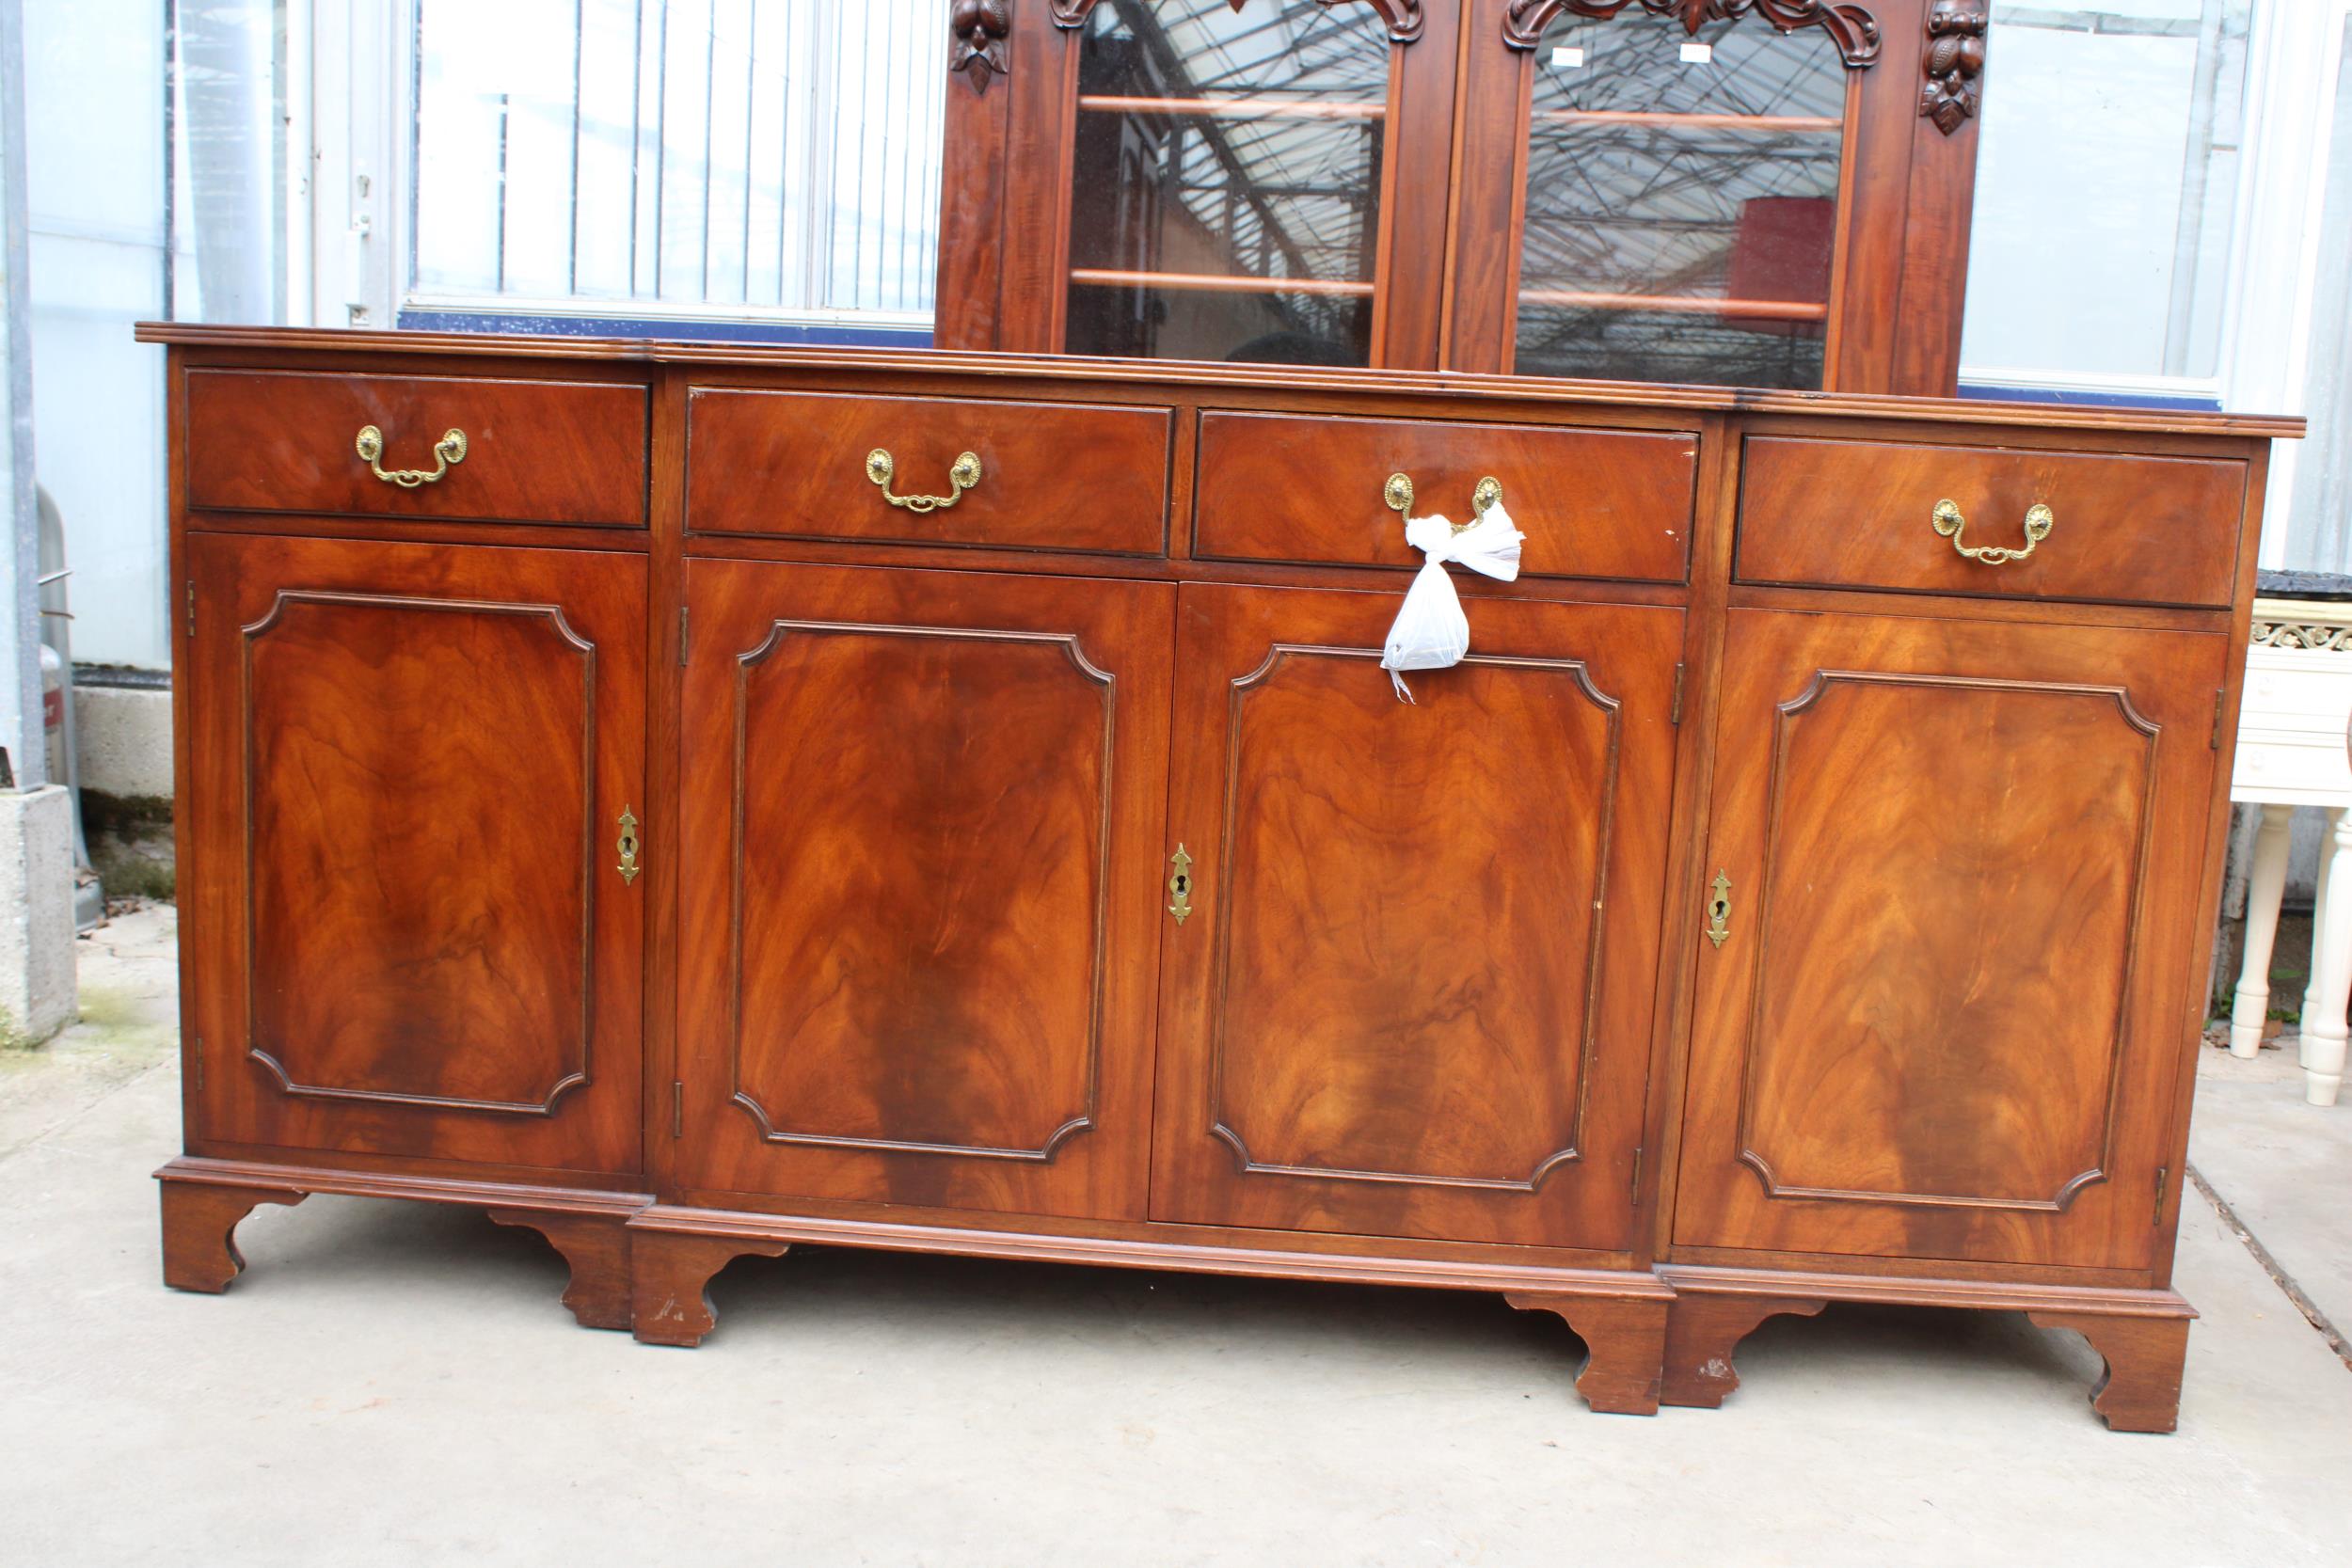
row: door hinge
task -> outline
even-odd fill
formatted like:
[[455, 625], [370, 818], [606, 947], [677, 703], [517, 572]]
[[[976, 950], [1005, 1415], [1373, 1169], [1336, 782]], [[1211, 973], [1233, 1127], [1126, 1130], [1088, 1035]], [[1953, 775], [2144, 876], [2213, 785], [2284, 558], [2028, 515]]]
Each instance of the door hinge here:
[[2226, 690], [2218, 688], [2216, 691], [2212, 732], [2210, 739], [2211, 749], [2217, 752], [2221, 748], [2226, 703]]
[[672, 1131], [674, 1139], [682, 1137], [683, 1114], [682, 1110], [683, 1097], [683, 1087], [682, 1081], [673, 1080], [673, 1118]]
[[2161, 1223], [2169, 1181], [2169, 1166], [2159, 1166], [2155, 1178], [2155, 1193], [2152, 1222]]
[[1638, 1205], [1644, 1148], [1638, 1145], [1632, 1153], [1631, 1173], [1629, 1187], [1629, 1197], [1630, 1202]]
[[185, 634], [192, 638], [196, 628], [197, 584], [194, 578], [189, 578], [185, 588]]
[[1670, 723], [1678, 726], [1682, 719], [1686, 665], [1677, 662], [1675, 672], [1670, 719]]
[[204, 1087], [204, 1043], [201, 1037], [196, 1037], [193, 1041], [194, 1088], [200, 1093]]
[[679, 663], [681, 668], [688, 667], [689, 660], [690, 610], [682, 605], [679, 611]]

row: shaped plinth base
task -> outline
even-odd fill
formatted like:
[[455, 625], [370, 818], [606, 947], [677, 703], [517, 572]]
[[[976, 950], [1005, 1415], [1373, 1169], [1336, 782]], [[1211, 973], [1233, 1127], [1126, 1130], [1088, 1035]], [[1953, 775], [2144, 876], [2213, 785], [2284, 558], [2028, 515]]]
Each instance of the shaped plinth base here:
[[697, 1346], [715, 1325], [716, 1311], [707, 1292], [708, 1282], [734, 1258], [746, 1255], [781, 1257], [789, 1249], [787, 1241], [704, 1235], [660, 1229], [634, 1229], [630, 1239], [634, 1334], [639, 1342], [687, 1347]]
[[1505, 1300], [1521, 1310], [1549, 1311], [1559, 1317], [1586, 1343], [1587, 1358], [1575, 1385], [1593, 1411], [1650, 1416], [1659, 1409], [1669, 1307], [1667, 1297], [1618, 1297], [1507, 1291]]
[[487, 1215], [496, 1224], [536, 1229], [568, 1263], [572, 1276], [561, 1300], [582, 1327], [627, 1331], [632, 1324], [631, 1242], [624, 1215], [603, 1215], [493, 1208]]
[[1825, 1306], [1823, 1300], [1686, 1293], [1677, 1296], [1668, 1314], [1661, 1402], [1675, 1406], [1716, 1408], [1740, 1384], [1733, 1361], [1740, 1342], [1769, 1318], [1783, 1314], [1815, 1315]]
[[178, 1180], [166, 1175], [159, 1180], [164, 1282], [174, 1290], [220, 1294], [245, 1268], [245, 1260], [234, 1241], [235, 1228], [254, 1208], [263, 1203], [298, 1205], [308, 1194], [292, 1188], [223, 1184]]
[[2105, 1373], [2090, 1397], [2093, 1407], [2112, 1431], [2166, 1433], [2176, 1429], [2189, 1325], [2187, 1319], [2172, 1317], [2139, 1317], [2057, 1311], [2030, 1311], [2029, 1320], [2040, 1327], [2071, 1329], [2083, 1335], [2105, 1361]]

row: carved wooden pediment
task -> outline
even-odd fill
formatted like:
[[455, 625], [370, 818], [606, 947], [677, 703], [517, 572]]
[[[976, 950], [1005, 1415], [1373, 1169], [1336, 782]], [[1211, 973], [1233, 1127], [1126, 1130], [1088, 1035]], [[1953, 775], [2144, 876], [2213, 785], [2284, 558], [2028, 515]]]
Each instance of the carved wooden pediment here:
[[[1399, 42], [1412, 42], [1422, 36], [1425, 19], [1422, 0], [1314, 0], [1315, 4], [1327, 8], [1343, 4], [1361, 3], [1373, 5], [1387, 24], [1391, 39]], [[1099, 0], [1052, 0], [1054, 19], [1063, 28], [1074, 28], [1081, 25]], [[1249, 0], [1228, 0], [1235, 11], [1243, 9]]]
[[1830, 38], [1847, 69], [1863, 69], [1876, 62], [1882, 47], [1882, 34], [1878, 22], [1867, 7], [1848, 0], [1514, 0], [1504, 18], [1504, 39], [1510, 46], [1523, 51], [1535, 48], [1549, 24], [1563, 13], [1606, 21], [1636, 4], [1652, 15], [1678, 20], [1693, 37], [1705, 23], [1736, 21], [1753, 12], [1786, 35], [1804, 26], [1818, 27]]

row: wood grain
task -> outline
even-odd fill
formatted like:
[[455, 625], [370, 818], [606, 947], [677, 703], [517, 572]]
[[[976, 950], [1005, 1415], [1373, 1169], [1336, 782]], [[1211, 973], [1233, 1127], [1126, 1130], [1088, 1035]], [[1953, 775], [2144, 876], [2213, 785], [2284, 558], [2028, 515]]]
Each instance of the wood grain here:
[[[1163, 408], [761, 392], [696, 388], [690, 393], [687, 526], [693, 532], [883, 540], [1152, 555], [1166, 547], [1170, 413]], [[896, 467], [890, 490], [898, 496], [954, 496], [949, 471], [965, 451], [978, 458], [982, 477], [952, 505], [922, 514], [891, 505], [866, 474], [867, 456], [887, 450]]]
[[189, 680], [198, 771], [189, 792], [203, 848], [188, 890], [204, 1134], [256, 1143], [628, 1171], [636, 1168], [643, 892], [618, 877], [612, 849], [623, 807], [644, 808], [644, 559], [635, 556], [198, 535], [189, 550], [198, 617]]
[[[401, 376], [206, 369], [191, 371], [187, 382], [187, 504], [194, 509], [349, 513], [399, 517], [482, 518], [562, 524], [643, 527], [648, 474], [647, 394], [644, 386], [479, 376]], [[381, 430], [383, 468], [432, 471], [436, 445], [452, 428], [464, 432], [468, 451], [439, 481], [409, 489], [378, 480], [356, 450], [356, 436], [369, 424]]]
[[688, 903], [681, 1050], [691, 1179], [707, 1186], [1073, 1213], [1140, 1212], [1145, 1126], [1165, 765], [1169, 590], [1150, 586], [692, 562], [688, 574], [693, 630], [686, 710]]
[[1423, 558], [1405, 542], [1405, 518], [1385, 504], [1382, 492], [1391, 473], [1405, 472], [1416, 487], [1415, 515], [1441, 514], [1463, 525], [1472, 520], [1471, 493], [1486, 476], [1501, 481], [1505, 506], [1525, 535], [1521, 574], [1679, 583], [1688, 576], [1697, 448], [1695, 434], [1212, 412], [1202, 414], [1194, 554], [1200, 558], [1419, 567]]
[[1185, 587], [1181, 603], [1177, 734], [1169, 830], [1194, 855], [1194, 917], [1165, 934], [1153, 1215], [1167, 1220], [1600, 1247], [1629, 1245], [1672, 752], [1671, 699], [1681, 617], [1675, 611], [1480, 602], [1471, 609], [1473, 655], [1456, 670], [1412, 673], [1416, 705], [1397, 701], [1376, 653], [1395, 602], [1390, 596]]
[[1678, 1244], [2140, 1268], [2149, 1260], [2174, 1042], [2196, 1023], [2184, 1006], [2202, 816], [2214, 756], [2209, 738], [2226, 644], [2217, 637], [1737, 610], [1731, 613], [1709, 859], [1730, 880], [1729, 939], [1703, 948], [1675, 1237]]
[[[1744, 444], [1737, 577], [1741, 582], [1832, 586], [2061, 600], [2105, 600], [2162, 605], [2217, 606], [2231, 603], [2238, 543], [2234, 523], [2247, 485], [2243, 461], [1925, 444], [1886, 444], [1751, 436]], [[2030, 557], [1995, 564], [1963, 558], [1932, 525], [1933, 509], [1941, 499], [1954, 500], [1965, 520], [1957, 541], [1967, 546], [2026, 547], [2025, 518], [2035, 504], [2051, 507], [2055, 523]]]

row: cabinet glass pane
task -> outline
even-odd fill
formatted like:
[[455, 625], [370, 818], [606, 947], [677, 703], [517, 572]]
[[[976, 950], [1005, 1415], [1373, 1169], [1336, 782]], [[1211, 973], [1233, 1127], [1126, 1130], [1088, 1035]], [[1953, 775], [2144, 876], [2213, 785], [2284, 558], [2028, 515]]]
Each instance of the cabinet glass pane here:
[[1693, 40], [1679, 24], [1627, 14], [1610, 22], [1568, 18], [1547, 33], [1536, 55], [1515, 357], [1518, 373], [1808, 388], [1821, 386], [1849, 75], [1830, 41], [1810, 30], [1785, 37], [1756, 19], [1706, 25]]
[[1391, 49], [1383, 24], [1372, 7], [1324, 8], [1299, 0], [1104, 0], [1081, 28], [1065, 349], [1070, 353], [1165, 358], [1366, 365], [1369, 355]]

